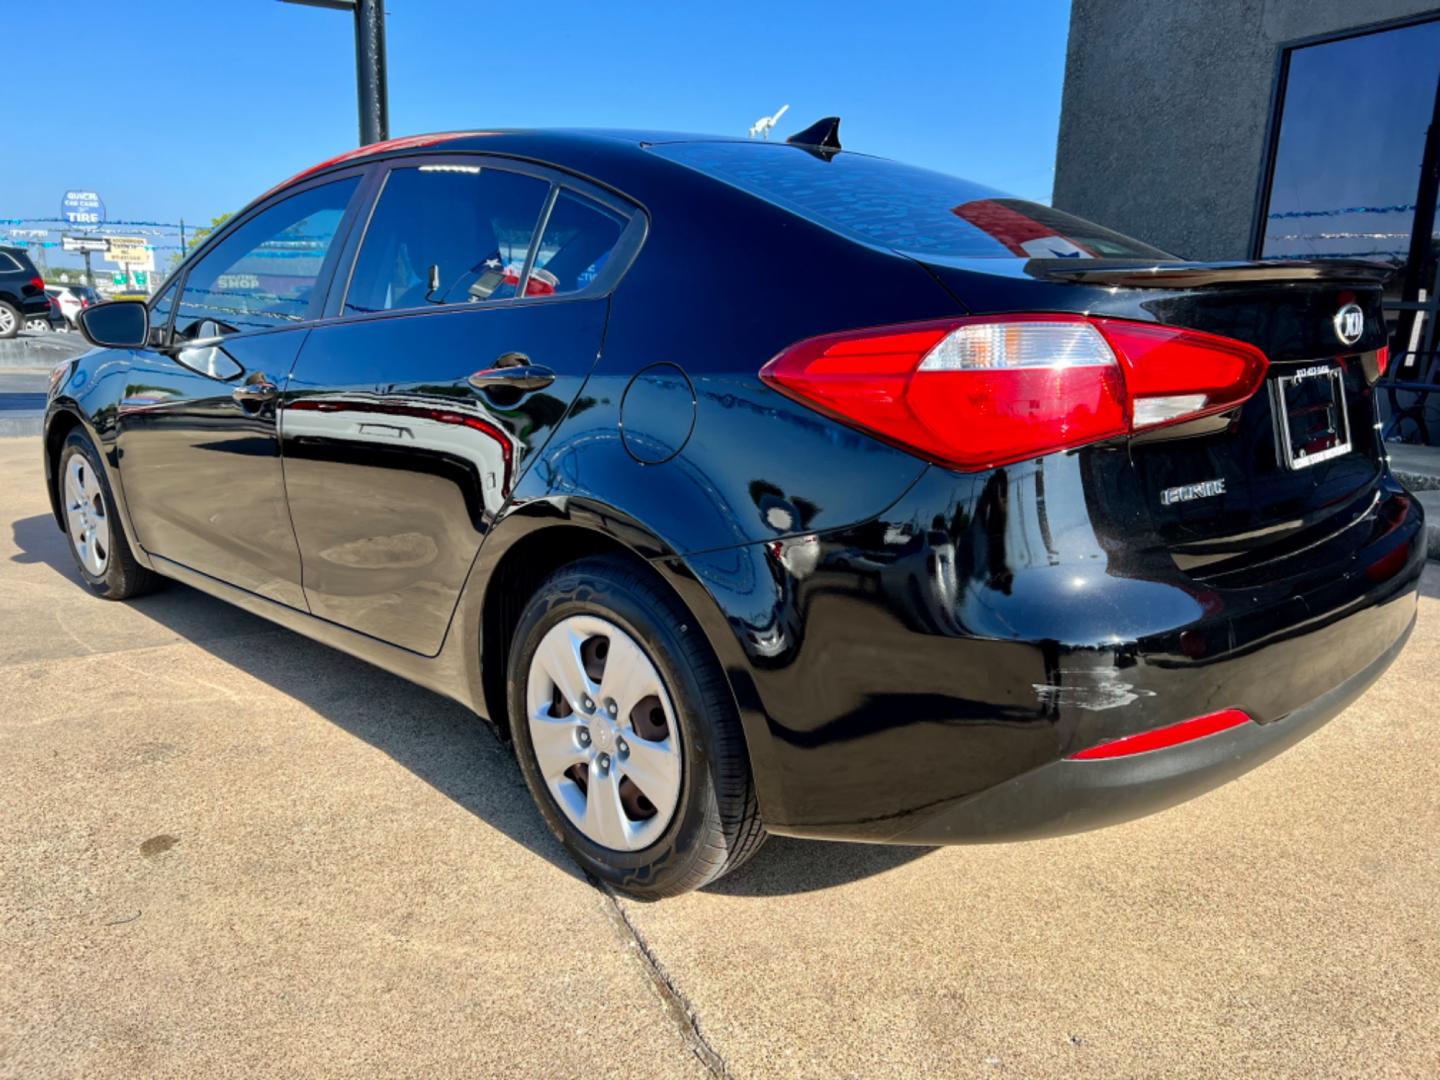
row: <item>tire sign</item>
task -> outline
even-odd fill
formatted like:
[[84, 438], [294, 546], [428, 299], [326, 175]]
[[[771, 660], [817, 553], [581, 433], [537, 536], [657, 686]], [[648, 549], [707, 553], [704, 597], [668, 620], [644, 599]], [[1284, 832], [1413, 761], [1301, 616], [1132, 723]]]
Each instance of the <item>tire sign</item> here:
[[68, 225], [83, 229], [96, 228], [105, 221], [105, 207], [97, 192], [85, 190], [67, 190], [64, 195], [61, 205], [61, 216]]

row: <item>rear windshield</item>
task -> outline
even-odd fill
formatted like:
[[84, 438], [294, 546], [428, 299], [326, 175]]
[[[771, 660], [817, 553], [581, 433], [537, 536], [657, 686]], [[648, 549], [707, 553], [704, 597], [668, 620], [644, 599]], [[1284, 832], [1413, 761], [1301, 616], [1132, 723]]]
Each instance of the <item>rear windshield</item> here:
[[851, 152], [829, 153], [779, 143], [721, 142], [683, 142], [651, 146], [653, 152], [763, 198], [823, 226], [866, 243], [887, 247], [920, 258], [1172, 258], [1155, 248], [1063, 212], [951, 176]]

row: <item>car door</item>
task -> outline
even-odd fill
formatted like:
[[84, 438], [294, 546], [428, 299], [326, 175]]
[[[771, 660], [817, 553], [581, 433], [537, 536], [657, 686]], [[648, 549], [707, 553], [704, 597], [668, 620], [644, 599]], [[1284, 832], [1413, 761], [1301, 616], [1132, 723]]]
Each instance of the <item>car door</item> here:
[[323, 311], [326, 287], [364, 174], [359, 170], [292, 189], [258, 207], [214, 240], [152, 306], [151, 348], [133, 351], [118, 417], [120, 474], [137, 540], [149, 553], [303, 611], [299, 550], [287, 515], [275, 405], [312, 319]]
[[346, 290], [332, 299], [334, 316], [308, 335], [283, 397], [281, 426], [290, 514], [300, 544], [306, 600], [314, 614], [428, 656], [437, 653], [480, 541], [533, 455], [577, 398], [601, 348], [609, 290], [643, 235], [643, 214], [611, 196], [564, 187], [543, 170], [469, 156], [400, 160], [389, 167], [356, 254]]

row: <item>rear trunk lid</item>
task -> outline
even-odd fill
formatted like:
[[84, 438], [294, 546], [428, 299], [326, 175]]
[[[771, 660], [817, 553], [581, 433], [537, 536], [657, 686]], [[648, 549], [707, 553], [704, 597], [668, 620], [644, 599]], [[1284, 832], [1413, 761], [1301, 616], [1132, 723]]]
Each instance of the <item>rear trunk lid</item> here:
[[[1188, 328], [1243, 341], [1260, 348], [1271, 361], [1264, 386], [1242, 406], [1225, 414], [1140, 435], [1128, 441], [1129, 468], [1111, 481], [1135, 488], [1128, 494], [1149, 508], [1150, 542], [1167, 549], [1180, 568], [1201, 579], [1237, 573], [1291, 554], [1314, 549], [1365, 514], [1374, 503], [1384, 467], [1373, 384], [1377, 371], [1377, 353], [1386, 340], [1380, 304], [1385, 268], [1366, 263], [1185, 263], [1063, 258], [1001, 261], [925, 260], [925, 265], [972, 312], [1080, 312]], [[1343, 310], [1349, 325], [1336, 325]]]

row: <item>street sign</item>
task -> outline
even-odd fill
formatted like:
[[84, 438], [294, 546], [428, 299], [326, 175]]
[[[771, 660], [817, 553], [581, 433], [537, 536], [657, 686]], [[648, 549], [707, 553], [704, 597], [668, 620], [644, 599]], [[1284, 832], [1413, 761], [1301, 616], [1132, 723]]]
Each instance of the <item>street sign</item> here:
[[90, 236], [81, 236], [63, 235], [61, 244], [62, 250], [70, 252], [106, 252], [108, 243], [104, 237]]
[[61, 209], [61, 217], [70, 225], [83, 228], [93, 228], [103, 224], [105, 217], [105, 207], [97, 192], [85, 190], [67, 190], [62, 198]]
[[123, 273], [114, 273], [112, 276], [112, 284], [119, 286], [125, 286], [127, 283], [126, 275]]
[[124, 237], [106, 236], [107, 246], [106, 260], [110, 262], [128, 266], [132, 269], [153, 269], [153, 249], [148, 248], [143, 237]]
[[135, 282], [138, 287], [146, 287], [148, 284], [148, 271], [134, 271], [133, 276]]

